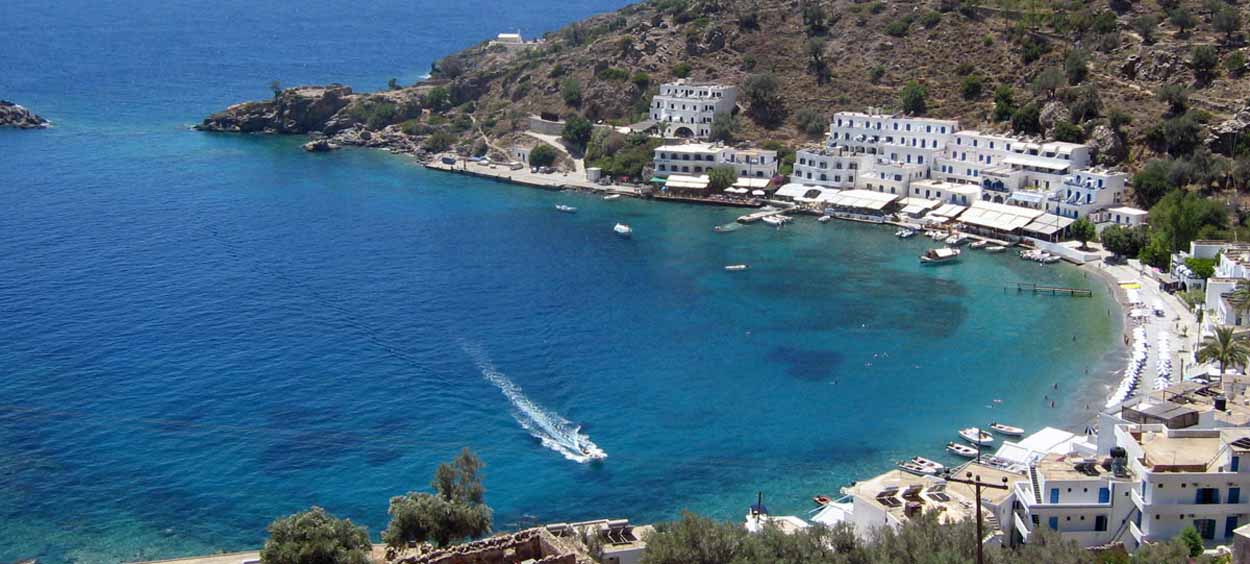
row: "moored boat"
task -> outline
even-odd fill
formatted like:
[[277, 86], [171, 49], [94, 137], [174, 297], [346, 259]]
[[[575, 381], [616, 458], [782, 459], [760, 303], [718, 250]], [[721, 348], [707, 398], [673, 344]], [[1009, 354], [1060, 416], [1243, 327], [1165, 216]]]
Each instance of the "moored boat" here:
[[786, 223], [788, 219], [784, 216], [776, 215], [770, 215], [762, 218], [763, 222], [775, 227], [780, 227]]
[[823, 495], [817, 495], [812, 498], [813, 502], [820, 506], [826, 505], [832, 502], [832, 500], [830, 497]]
[[816, 219], [820, 223], [827, 223], [832, 220], [832, 216], [828, 215], [823, 215]]
[[576, 213], [578, 208], [562, 204], [556, 204], [555, 207], [556, 210], [564, 213]]
[[730, 271], [742, 271], [747, 270], [751, 267], [747, 264], [736, 264], [732, 265], [726, 265], [723, 270]]
[[977, 448], [954, 442], [948, 442], [946, 449], [949, 453], [959, 456], [969, 458], [973, 458], [977, 456]]
[[621, 236], [625, 238], [630, 238], [633, 232], [632, 228], [628, 224], [618, 223], [613, 227], [614, 232]]
[[916, 475], [924, 476], [925, 475], [934, 475], [938, 473], [938, 471], [928, 466], [923, 465], [911, 460], [897, 462], [896, 465], [900, 470]]
[[988, 433], [978, 428], [973, 427], [960, 430], [958, 433], [962, 438], [974, 444], [978, 444], [982, 446], [988, 445], [994, 441], [994, 438]]
[[1004, 252], [1007, 248], [1006, 246], [998, 245], [991, 245], [984, 248], [985, 252], [990, 253], [999, 253]]
[[610, 194], [603, 197], [604, 200], [615, 200], [620, 198], [622, 196], [619, 194]]
[[970, 248], [977, 249], [981, 249], [986, 247], [990, 243], [986, 240], [979, 240], [969, 244]]
[[1007, 436], [1018, 437], [1024, 435], [1024, 430], [1018, 427], [1008, 425], [995, 422], [992, 422], [989, 427], [995, 432]]
[[906, 228], [901, 228], [895, 232], [895, 236], [901, 238], [905, 239], [911, 237], [915, 235], [916, 231]]
[[959, 249], [944, 247], [942, 248], [930, 249], [919, 257], [922, 264], [937, 264], [953, 262], [957, 260], [961, 253]]
[[946, 238], [944, 242], [949, 246], [960, 246], [965, 244], [971, 239], [968, 236], [956, 231]]

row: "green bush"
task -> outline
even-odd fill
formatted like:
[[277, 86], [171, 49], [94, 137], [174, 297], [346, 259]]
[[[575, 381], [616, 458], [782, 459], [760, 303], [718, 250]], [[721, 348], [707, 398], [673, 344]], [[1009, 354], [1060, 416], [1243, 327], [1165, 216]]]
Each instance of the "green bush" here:
[[582, 99], [582, 88], [580, 82], [573, 78], [569, 77], [562, 81], [560, 85], [560, 91], [562, 99], [567, 105], [575, 107], [580, 106]]
[[1060, 121], [1055, 124], [1053, 134], [1053, 138], [1058, 141], [1074, 143], [1083, 143], [1085, 140], [1085, 133], [1082, 128], [1067, 121]]
[[1041, 134], [1040, 117], [1040, 110], [1037, 102], [1030, 102], [1013, 113], [1011, 121], [1013, 131], [1020, 134], [1031, 135]]
[[432, 89], [425, 94], [423, 98], [423, 104], [433, 112], [441, 113], [451, 108], [452, 104], [450, 91], [445, 87], [439, 86]]
[[828, 130], [829, 124], [829, 120], [827, 116], [816, 109], [810, 108], [804, 108], [799, 110], [795, 114], [795, 123], [799, 130], [811, 136], [819, 136], [825, 134]]
[[445, 131], [438, 131], [427, 137], [423, 146], [427, 151], [437, 153], [448, 150], [457, 140], [455, 136]]
[[1195, 77], [1200, 83], [1207, 83], [1215, 78], [1215, 71], [1218, 66], [1220, 61], [1219, 56], [1214, 47], [1207, 45], [1201, 45], [1194, 48], [1191, 59], [1191, 65], [1193, 69]]
[[869, 79], [870, 83], [875, 84], [879, 83], [886, 73], [886, 69], [882, 65], [877, 65], [869, 68]]
[[961, 87], [961, 95], [966, 100], [974, 100], [980, 98], [983, 92], [983, 79], [979, 76], [975, 75], [971, 75], [966, 77], [962, 80]]
[[584, 149], [587, 145], [590, 139], [593, 129], [593, 125], [585, 118], [579, 115], [575, 115], [567, 119], [561, 133], [561, 138], [574, 147]]
[[725, 112], [715, 115], [709, 129], [709, 140], [716, 142], [732, 143], [736, 140], [740, 127], [737, 117], [731, 113]]
[[549, 167], [553, 165], [558, 157], [558, 152], [551, 146], [545, 143], [540, 143], [530, 151], [528, 164], [532, 166], [541, 167]]
[[1244, 73], [1246, 66], [1246, 58], [1242, 51], [1235, 51], [1227, 56], [1224, 62], [1224, 66], [1229, 75], [1235, 77], [1239, 77]]
[[1070, 51], [1065, 59], [1064, 68], [1064, 72], [1068, 83], [1072, 85], [1076, 85], [1085, 81], [1088, 75], [1088, 70], [1089, 56], [1087, 51], [1078, 48]]
[[922, 15], [920, 19], [921, 26], [927, 29], [931, 29], [939, 24], [942, 18], [941, 13], [931, 10]]
[[692, 70], [690, 65], [686, 62], [682, 62], [677, 64], [672, 68], [672, 72], [675, 77], [680, 78], [688, 78]]
[[1000, 122], [1011, 120], [1017, 109], [1014, 98], [1014, 91], [1010, 85], [1002, 84], [996, 88], [994, 95], [994, 99], [993, 120]]
[[628, 81], [630, 77], [629, 71], [614, 67], [608, 67], [598, 72], [597, 77], [603, 80], [614, 81]]
[[894, 37], [903, 37], [907, 35], [911, 24], [909, 19], [904, 18], [891, 21], [884, 29], [885, 33]]
[[736, 170], [730, 166], [715, 166], [709, 173], [709, 190], [719, 192], [732, 186], [737, 182], [738, 178]]
[[927, 89], [915, 81], [909, 81], [903, 88], [900, 93], [900, 100], [903, 112], [909, 115], [917, 116], [924, 115], [927, 109], [926, 105]]

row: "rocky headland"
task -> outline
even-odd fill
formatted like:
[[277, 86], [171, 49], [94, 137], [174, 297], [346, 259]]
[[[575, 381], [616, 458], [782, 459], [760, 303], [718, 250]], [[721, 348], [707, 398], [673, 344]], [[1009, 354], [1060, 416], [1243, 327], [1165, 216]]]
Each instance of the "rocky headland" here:
[[4, 100], [0, 100], [0, 128], [7, 127], [22, 129], [37, 129], [49, 127], [50, 123], [45, 119], [22, 106], [10, 101]]

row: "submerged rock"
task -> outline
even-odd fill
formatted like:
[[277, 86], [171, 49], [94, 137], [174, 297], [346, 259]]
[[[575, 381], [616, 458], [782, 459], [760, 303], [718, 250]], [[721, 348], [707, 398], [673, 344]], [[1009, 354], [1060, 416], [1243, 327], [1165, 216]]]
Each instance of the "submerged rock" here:
[[22, 129], [32, 129], [45, 128], [49, 126], [49, 122], [45, 119], [22, 106], [6, 100], [0, 100], [0, 127], [10, 127]]
[[320, 138], [322, 139], [316, 139], [304, 144], [303, 149], [309, 152], [328, 152], [339, 148], [339, 146], [330, 142], [328, 139]]

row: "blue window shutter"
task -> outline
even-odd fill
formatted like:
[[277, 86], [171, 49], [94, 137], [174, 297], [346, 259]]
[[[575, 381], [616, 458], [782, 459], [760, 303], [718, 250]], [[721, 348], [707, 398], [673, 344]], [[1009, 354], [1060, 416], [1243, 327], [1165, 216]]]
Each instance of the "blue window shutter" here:
[[1233, 487], [1229, 489], [1227, 503], [1231, 504], [1235, 504], [1240, 503], [1239, 497], [1240, 497], [1240, 487]]
[[1108, 488], [1099, 488], [1098, 501], [1100, 503], [1108, 503], [1110, 500], [1110, 492]]
[[1230, 470], [1233, 472], [1237, 472], [1239, 468], [1239, 456], [1232, 456], [1231, 461], [1231, 466]]
[[1059, 528], [1059, 522], [1057, 516], [1053, 516], [1048, 518], [1048, 526], [1053, 530], [1057, 531]]
[[1059, 498], [1060, 492], [1058, 488], [1052, 488], [1050, 491], [1050, 503], [1054, 504], [1059, 503]]

